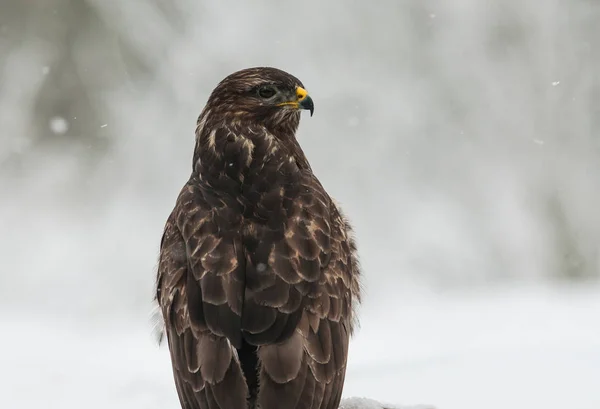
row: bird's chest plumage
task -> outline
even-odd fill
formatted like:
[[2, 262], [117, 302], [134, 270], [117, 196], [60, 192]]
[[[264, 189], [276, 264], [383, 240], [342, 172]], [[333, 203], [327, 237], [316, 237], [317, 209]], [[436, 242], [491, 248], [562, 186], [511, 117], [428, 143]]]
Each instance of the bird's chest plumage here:
[[291, 201], [298, 195], [300, 182], [302, 175], [293, 153], [274, 137], [267, 134], [254, 134], [244, 135], [228, 132], [226, 136], [219, 138], [209, 136], [207, 146], [200, 158], [198, 169], [201, 180], [222, 200], [228, 201], [227, 205], [236, 208], [246, 218], [258, 223], [279, 223]]

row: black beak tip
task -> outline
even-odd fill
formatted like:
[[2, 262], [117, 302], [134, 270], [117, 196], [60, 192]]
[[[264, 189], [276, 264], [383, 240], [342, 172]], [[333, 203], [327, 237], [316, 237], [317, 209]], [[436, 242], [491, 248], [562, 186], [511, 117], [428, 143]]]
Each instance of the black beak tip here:
[[309, 110], [311, 118], [313, 116], [314, 110], [314, 104], [312, 99], [310, 96], [306, 96], [306, 98], [300, 102], [301, 107], [304, 109]]

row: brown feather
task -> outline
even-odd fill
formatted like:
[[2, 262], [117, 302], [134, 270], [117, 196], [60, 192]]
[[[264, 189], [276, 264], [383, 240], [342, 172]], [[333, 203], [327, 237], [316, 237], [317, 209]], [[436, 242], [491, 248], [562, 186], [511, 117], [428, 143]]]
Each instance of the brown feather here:
[[261, 388], [259, 392], [259, 399], [262, 409], [276, 409], [284, 407], [289, 408], [296, 408], [299, 403], [300, 398], [305, 388], [308, 370], [307, 362], [302, 362], [297, 377], [285, 383], [280, 383], [273, 381], [263, 368], [261, 371], [261, 376], [260, 380]]
[[343, 390], [349, 339], [354, 327], [356, 303], [360, 300], [359, 266], [350, 225], [313, 173], [309, 163], [295, 137], [300, 117], [299, 112], [259, 99], [257, 89], [266, 84], [279, 90], [274, 98], [295, 98], [296, 86], [303, 86], [298, 79], [282, 71], [271, 68], [256, 68], [237, 72], [224, 79], [214, 90], [198, 120], [192, 175], [180, 192], [161, 239], [156, 294], [163, 316], [178, 396], [183, 409], [281, 409], [336, 409]]
[[225, 338], [206, 334], [201, 337], [197, 342], [197, 347], [196, 351], [198, 358], [202, 378], [207, 382], [214, 384], [222, 381], [226, 372], [230, 366], [232, 361], [232, 353], [231, 346]]
[[258, 355], [263, 369], [270, 379], [278, 383], [287, 383], [297, 377], [301, 366], [303, 355], [303, 341], [301, 335], [297, 333], [281, 343], [262, 346], [258, 350]]
[[320, 324], [317, 332], [309, 331], [307, 339], [306, 349], [311, 358], [320, 363], [328, 363], [331, 357], [331, 352], [332, 346], [331, 339], [330, 324], [328, 321], [322, 320]]
[[203, 278], [200, 281], [200, 285], [202, 297], [202, 301], [205, 303], [209, 303], [217, 306], [227, 303], [227, 297], [225, 289], [224, 290], [223, 280], [221, 277], [215, 274], [205, 274]]
[[279, 308], [287, 304], [293, 290], [289, 284], [284, 282], [282, 279], [272, 274], [275, 277], [274, 284], [248, 297], [253, 299], [257, 304], [269, 307]]
[[285, 304], [278, 308], [279, 311], [286, 314], [290, 314], [300, 310], [303, 298], [301, 293], [297, 288], [291, 287], [288, 293], [288, 299]]
[[312, 404], [315, 399], [316, 380], [310, 370], [307, 372], [305, 384], [303, 386], [302, 392], [298, 401], [297, 409], [312, 409], [316, 407]]
[[219, 382], [205, 389], [212, 391], [216, 405], [215, 408], [242, 408], [246, 406], [246, 403], [248, 392], [240, 367], [232, 361], [223, 379]]

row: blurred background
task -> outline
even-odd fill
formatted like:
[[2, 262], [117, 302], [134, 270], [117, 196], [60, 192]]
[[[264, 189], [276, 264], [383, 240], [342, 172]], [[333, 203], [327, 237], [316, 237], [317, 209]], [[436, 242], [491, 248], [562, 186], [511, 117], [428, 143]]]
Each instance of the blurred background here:
[[[152, 340], [150, 317], [158, 247], [164, 223], [190, 173], [196, 119], [215, 84], [231, 72], [251, 66], [278, 66], [301, 79], [316, 102], [315, 116], [303, 118], [298, 137], [317, 175], [354, 223], [364, 272], [365, 300], [361, 314], [363, 326], [352, 348], [346, 393], [401, 403], [433, 403], [441, 408], [504, 407], [511, 402], [554, 408], [575, 400], [577, 408], [600, 408], [600, 336], [600, 25], [600, 3], [592, 0], [408, 1], [249, 2], [189, 0], [0, 0], [0, 318], [3, 329], [0, 344], [0, 388], [6, 387], [6, 408], [68, 407], [177, 407], [166, 348], [158, 349]], [[32, 395], [31, 384], [47, 389]]]

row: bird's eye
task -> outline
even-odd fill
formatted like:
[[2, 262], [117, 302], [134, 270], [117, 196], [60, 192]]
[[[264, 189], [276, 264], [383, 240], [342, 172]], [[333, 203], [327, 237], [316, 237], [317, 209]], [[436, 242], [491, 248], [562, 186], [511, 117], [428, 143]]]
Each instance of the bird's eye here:
[[259, 97], [267, 99], [273, 97], [276, 93], [276, 91], [274, 87], [270, 86], [264, 86], [260, 88], [259, 87], [258, 93]]

